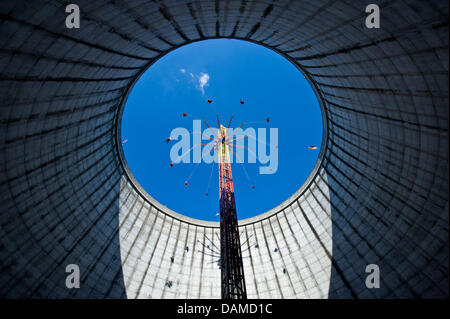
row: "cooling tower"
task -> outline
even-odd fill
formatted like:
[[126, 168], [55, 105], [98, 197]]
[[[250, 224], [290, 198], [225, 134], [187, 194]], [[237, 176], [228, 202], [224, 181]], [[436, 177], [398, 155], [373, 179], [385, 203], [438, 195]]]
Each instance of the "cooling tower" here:
[[[174, 49], [196, 41], [217, 38], [232, 38], [250, 41], [272, 49], [296, 65], [311, 84], [323, 109], [324, 137], [317, 165], [303, 186], [278, 207], [250, 219], [240, 220], [241, 241], [250, 247], [242, 250], [248, 298], [444, 298], [449, 296], [448, 147], [449, 100], [448, 81], [448, 1], [380, 1], [380, 28], [366, 28], [365, 1], [174, 0], [144, 1], [77, 1], [81, 14], [80, 28], [66, 28], [65, 1], [43, 1], [3, 0], [0, 6], [0, 297], [13, 298], [220, 298], [220, 268], [206, 252], [208, 245], [218, 245], [219, 223], [191, 219], [160, 204], [139, 186], [127, 167], [120, 141], [120, 121], [126, 97], [138, 77], [158, 59]], [[366, 266], [374, 263], [380, 267], [380, 289], [366, 288]], [[80, 288], [66, 288], [66, 266], [72, 264], [80, 266]]]

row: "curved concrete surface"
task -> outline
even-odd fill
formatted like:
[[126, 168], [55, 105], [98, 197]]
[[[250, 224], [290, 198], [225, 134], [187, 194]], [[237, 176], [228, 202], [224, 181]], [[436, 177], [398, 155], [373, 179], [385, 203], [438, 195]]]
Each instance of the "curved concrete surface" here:
[[[200, 0], [184, 1], [76, 1], [81, 10], [81, 29], [66, 29], [65, 1], [44, 1], [36, 2], [5, 0], [0, 7], [0, 155], [0, 297], [12, 298], [220, 298], [220, 272], [212, 252], [218, 244], [216, 224], [193, 220], [174, 213], [152, 200], [132, 181], [120, 159], [116, 136], [120, 107], [132, 83], [147, 66], [169, 51], [193, 41], [222, 37], [242, 39], [261, 44], [280, 53], [302, 69], [323, 103], [328, 135], [322, 161], [304, 187], [279, 207], [266, 214], [240, 222], [248, 296], [254, 298], [378, 298], [448, 297], [448, 110], [448, 3], [444, 1], [381, 1], [381, 29], [367, 29], [364, 24], [366, 3], [362, 1], [219, 1]], [[365, 285], [367, 264], [378, 264], [381, 272], [381, 288], [368, 290]], [[66, 289], [66, 264], [79, 264], [81, 280], [80, 289]]]

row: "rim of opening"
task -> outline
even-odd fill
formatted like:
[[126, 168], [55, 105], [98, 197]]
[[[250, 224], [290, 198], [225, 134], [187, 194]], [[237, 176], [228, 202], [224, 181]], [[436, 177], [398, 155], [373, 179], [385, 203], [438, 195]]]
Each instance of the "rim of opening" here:
[[317, 161], [304, 183], [290, 196], [280, 204], [267, 211], [246, 219], [238, 220], [238, 227], [255, 223], [271, 217], [288, 207], [302, 195], [307, 190], [318, 173], [323, 162], [326, 151], [328, 147], [328, 116], [323, 97], [318, 89], [316, 84], [307, 72], [294, 60], [282, 52], [276, 49], [259, 42], [247, 39], [232, 37], [211, 37], [203, 39], [193, 40], [173, 47], [162, 53], [145, 65], [132, 80], [128, 85], [125, 93], [122, 97], [115, 117], [115, 141], [117, 153], [119, 157], [119, 161], [125, 173], [126, 177], [135, 190], [149, 203], [163, 213], [182, 222], [198, 226], [220, 228], [220, 222], [208, 221], [192, 218], [172, 210], [155, 199], [141, 186], [132, 173], [125, 158], [121, 141], [121, 125], [123, 113], [128, 97], [134, 86], [143, 74], [155, 63], [164, 56], [177, 49], [196, 42], [206, 41], [216, 39], [232, 39], [250, 42], [264, 47], [271, 50], [286, 59], [302, 74], [309, 83], [315, 94], [321, 110], [323, 134], [322, 135], [322, 142]]

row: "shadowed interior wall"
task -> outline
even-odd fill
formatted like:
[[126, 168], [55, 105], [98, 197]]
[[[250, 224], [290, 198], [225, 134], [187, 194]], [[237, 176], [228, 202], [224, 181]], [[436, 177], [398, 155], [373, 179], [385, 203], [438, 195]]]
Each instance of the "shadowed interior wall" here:
[[[284, 203], [265, 214], [239, 222], [243, 240], [249, 248], [244, 252], [244, 268], [250, 298], [297, 298], [448, 297], [448, 1], [380, 1], [381, 29], [367, 29], [364, 24], [366, 3], [362, 1], [250, 1], [193, 0], [189, 1], [76, 1], [81, 10], [81, 29], [66, 29], [65, 1], [23, 1], [3, 0], [0, 9], [0, 297], [213, 298], [220, 298], [220, 271], [214, 257], [208, 255], [217, 243], [218, 224], [189, 219], [171, 211], [156, 202], [136, 184], [126, 170], [115, 135], [123, 99], [135, 79], [147, 66], [172, 49], [197, 40], [220, 37], [238, 38], [259, 43], [275, 50], [301, 68], [321, 99], [326, 117], [327, 139], [321, 151], [323, 162], [303, 187]], [[79, 264], [82, 278], [80, 289], [66, 289], [66, 264]], [[372, 263], [379, 264], [381, 272], [381, 289], [367, 289], [365, 267]]]

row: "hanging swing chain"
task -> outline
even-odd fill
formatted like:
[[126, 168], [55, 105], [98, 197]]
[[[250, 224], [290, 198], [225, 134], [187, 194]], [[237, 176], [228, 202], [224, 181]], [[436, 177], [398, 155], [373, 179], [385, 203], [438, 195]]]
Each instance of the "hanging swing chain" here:
[[218, 155], [218, 154], [217, 152], [213, 160], [211, 169], [210, 176], [208, 182], [207, 190], [206, 192], [208, 195], [209, 191], [212, 178], [213, 170], [215, 165], [215, 161]]
[[238, 155], [230, 148], [230, 150], [239, 160], [239, 165], [240, 163], [242, 167], [249, 183], [251, 187], [253, 185], [247, 172], [244, 165], [243, 164], [243, 163]]

